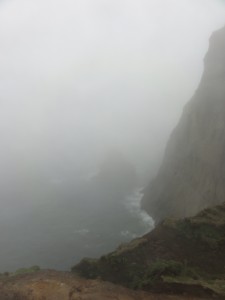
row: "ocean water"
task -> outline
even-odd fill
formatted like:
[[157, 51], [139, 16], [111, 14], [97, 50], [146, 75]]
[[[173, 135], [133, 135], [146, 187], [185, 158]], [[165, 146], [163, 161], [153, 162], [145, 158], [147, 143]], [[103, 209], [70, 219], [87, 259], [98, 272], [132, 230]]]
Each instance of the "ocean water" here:
[[20, 268], [29, 267], [34, 265], [38, 265], [42, 268], [64, 270], [68, 270], [77, 263], [84, 257], [91, 257], [95, 258], [112, 251], [122, 243], [125, 243], [146, 233], [154, 228], [154, 222], [150, 216], [141, 209], [140, 204], [142, 196], [141, 189], [137, 188], [126, 195], [119, 193], [117, 189], [106, 187], [96, 186], [84, 184], [74, 186], [65, 183], [59, 182], [53, 184], [57, 184], [57, 190], [54, 190], [54, 197], [60, 201], [42, 203], [34, 209], [12, 219], [0, 219], [0, 235], [1, 239], [0, 252], [0, 272], [10, 271], [14, 271]]

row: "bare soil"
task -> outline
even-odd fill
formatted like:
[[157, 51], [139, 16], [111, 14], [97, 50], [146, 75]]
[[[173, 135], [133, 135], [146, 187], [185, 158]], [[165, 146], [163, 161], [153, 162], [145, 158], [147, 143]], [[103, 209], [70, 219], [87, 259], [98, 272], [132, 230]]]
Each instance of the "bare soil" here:
[[[107, 300], [151, 300], [199, 300], [199, 297], [188, 296], [184, 295], [167, 295], [158, 293], [154, 294], [141, 291], [135, 291], [110, 283], [97, 280], [88, 280], [80, 278], [69, 273], [53, 271], [43, 271], [33, 274], [27, 274], [1, 280], [0, 285], [0, 299], [3, 300]], [[213, 299], [207, 297], [202, 299]]]

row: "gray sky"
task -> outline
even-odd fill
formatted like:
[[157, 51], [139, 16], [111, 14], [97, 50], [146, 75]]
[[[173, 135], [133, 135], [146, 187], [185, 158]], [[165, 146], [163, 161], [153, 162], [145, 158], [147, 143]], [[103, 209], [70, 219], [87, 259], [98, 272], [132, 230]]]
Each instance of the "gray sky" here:
[[206, 0], [49, 0], [5, 0], [0, 3], [0, 128], [1, 150], [0, 159], [6, 173], [8, 168], [15, 174], [34, 173], [50, 160], [71, 166], [71, 162], [75, 165], [92, 158], [96, 152], [116, 146], [123, 151], [141, 167], [145, 165], [147, 169], [158, 163], [169, 135], [181, 114], [182, 108], [192, 95], [198, 84], [203, 68], [203, 59], [208, 47], [208, 39], [212, 32], [225, 24], [225, 1]]

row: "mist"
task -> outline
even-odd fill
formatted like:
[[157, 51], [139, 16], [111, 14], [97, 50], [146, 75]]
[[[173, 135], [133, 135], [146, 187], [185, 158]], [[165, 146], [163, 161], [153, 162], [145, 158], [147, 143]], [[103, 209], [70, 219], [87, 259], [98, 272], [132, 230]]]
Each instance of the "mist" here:
[[[138, 0], [63, 0], [6, 0], [0, 2], [0, 139], [1, 143], [0, 160], [1, 167], [0, 182], [0, 206], [2, 250], [0, 265], [0, 270], [14, 269], [25, 264], [38, 264], [48, 267], [68, 268], [69, 264], [81, 257], [85, 251], [83, 247], [88, 242], [83, 238], [75, 242], [62, 239], [65, 220], [76, 218], [76, 226], [70, 222], [70, 228], [84, 237], [90, 231], [84, 217], [79, 219], [79, 215], [88, 217], [88, 225], [91, 218], [95, 220], [99, 218], [98, 212], [102, 210], [105, 214], [102, 222], [107, 220], [106, 216], [112, 207], [105, 208], [105, 203], [119, 203], [113, 198], [124, 199], [140, 198], [140, 190], [156, 173], [160, 165], [167, 141], [181, 114], [184, 105], [192, 96], [200, 80], [203, 69], [203, 59], [208, 47], [208, 40], [213, 31], [223, 26], [225, 21], [225, 5], [223, 1], [199, 0]], [[119, 178], [118, 167], [109, 178], [110, 186], [101, 180], [105, 171], [104, 164], [110, 161], [112, 152], [117, 153], [112, 160], [120, 161], [126, 170], [133, 170], [131, 175], [125, 172], [129, 182], [124, 193], [124, 187], [119, 187], [120, 192], [115, 195], [115, 178]], [[66, 252], [70, 257], [66, 263], [42, 259], [35, 251], [52, 251], [56, 239], [51, 243], [52, 233], [61, 231], [60, 240], [71, 249], [68, 254], [65, 249], [55, 255]], [[129, 233], [132, 226], [121, 231], [123, 225], [118, 229], [121, 234], [120, 238], [101, 247], [94, 254], [98, 255], [101, 251], [110, 249], [126, 236], [130, 238], [143, 232], [153, 226], [150, 220], [142, 222], [138, 232]], [[40, 232], [44, 233], [51, 222], [53, 217], [52, 228], [44, 239]], [[32, 224], [24, 242], [21, 236], [26, 230], [27, 224]], [[79, 247], [79, 256], [71, 256]], [[95, 212], [90, 217], [90, 204]], [[4, 256], [11, 252], [8, 262]], [[140, 222], [140, 214], [133, 217]], [[19, 259], [15, 255], [15, 251], [22, 255]], [[65, 225], [65, 231], [71, 233], [69, 229]], [[30, 237], [34, 237], [35, 242], [31, 242]], [[40, 218], [44, 215], [46, 223]], [[40, 223], [45, 224], [40, 230]], [[43, 239], [46, 245], [42, 248]], [[96, 223], [98, 228], [102, 226]]]

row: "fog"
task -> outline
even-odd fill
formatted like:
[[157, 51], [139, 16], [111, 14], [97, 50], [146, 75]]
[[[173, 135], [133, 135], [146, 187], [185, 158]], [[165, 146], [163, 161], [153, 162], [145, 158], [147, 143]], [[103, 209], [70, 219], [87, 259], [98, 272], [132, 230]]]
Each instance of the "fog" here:
[[[99, 219], [98, 211], [107, 203], [119, 203], [113, 199], [140, 199], [140, 189], [154, 176], [160, 164], [169, 135], [179, 119], [184, 105], [191, 97], [198, 85], [203, 69], [203, 59], [208, 47], [208, 39], [213, 31], [223, 26], [225, 22], [225, 2], [217, 0], [108, 0], [2, 0], [0, 4], [0, 139], [1, 143], [0, 160], [0, 200], [1, 246], [0, 272], [29, 264], [38, 264], [45, 267], [68, 268], [70, 263], [77, 261], [85, 251], [86, 240], [73, 241], [66, 239], [64, 229], [71, 238], [68, 226], [63, 226], [65, 219], [77, 218], [76, 224], [70, 222], [69, 228], [83, 236], [90, 231], [90, 218]], [[89, 182], [103, 173], [105, 161], [111, 163], [111, 152], [115, 160], [125, 165], [125, 169], [134, 170], [135, 176], [125, 173], [133, 187], [115, 194], [115, 180], [118, 176], [119, 166], [109, 179], [110, 184], [98, 180], [94, 184]], [[139, 209], [137, 203], [126, 211], [135, 207], [140, 216], [129, 219], [130, 227], [120, 231], [124, 224], [118, 229], [121, 234], [120, 238], [105, 242], [99, 251], [91, 249], [88, 254], [97, 255], [123, 241], [137, 220], [144, 219], [138, 229], [130, 238], [145, 232], [153, 225]], [[65, 248], [55, 255], [55, 261], [48, 260], [57, 241]], [[66, 263], [56, 261], [60, 255], [69, 257]], [[85, 221], [90, 205], [95, 213]], [[61, 231], [60, 236], [51, 242], [53, 234]], [[40, 232], [40, 223], [44, 224], [41, 230], [47, 234], [44, 239]], [[77, 257], [71, 255], [76, 249], [80, 253]], [[106, 215], [113, 208], [109, 206], [105, 211]], [[97, 229], [103, 224], [95, 223]], [[52, 231], [45, 230], [52, 225]], [[21, 238], [26, 234], [26, 241]], [[107, 218], [100, 221], [107, 222]], [[29, 232], [24, 232], [29, 227]]]

